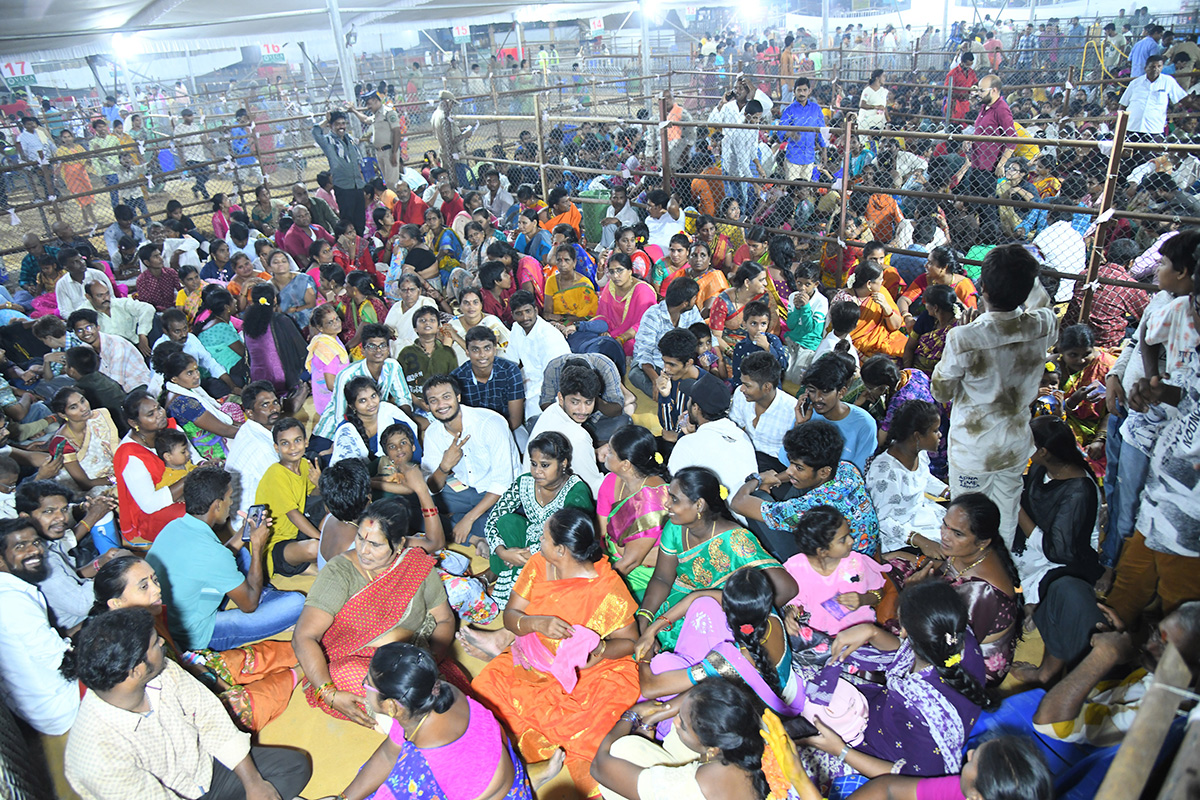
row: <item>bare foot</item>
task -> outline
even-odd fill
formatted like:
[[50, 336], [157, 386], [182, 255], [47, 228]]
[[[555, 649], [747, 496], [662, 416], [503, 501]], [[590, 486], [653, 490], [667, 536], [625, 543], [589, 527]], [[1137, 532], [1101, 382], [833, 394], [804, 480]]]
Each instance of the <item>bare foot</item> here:
[[1035, 686], [1043, 685], [1047, 682], [1047, 678], [1042, 674], [1042, 667], [1028, 662], [1015, 662], [1008, 674], [1020, 683]]
[[470, 655], [481, 660], [488, 661], [496, 657], [514, 641], [515, 635], [503, 628], [494, 631], [482, 630], [466, 625], [455, 635]]
[[545, 763], [545, 769], [542, 775], [537, 779], [533, 781], [533, 788], [535, 792], [555, 777], [562, 770], [565, 760], [565, 751], [559, 746]]
[[489, 558], [491, 554], [490, 549], [485, 539], [480, 539], [475, 544], [475, 550], [477, 555], [481, 558]]

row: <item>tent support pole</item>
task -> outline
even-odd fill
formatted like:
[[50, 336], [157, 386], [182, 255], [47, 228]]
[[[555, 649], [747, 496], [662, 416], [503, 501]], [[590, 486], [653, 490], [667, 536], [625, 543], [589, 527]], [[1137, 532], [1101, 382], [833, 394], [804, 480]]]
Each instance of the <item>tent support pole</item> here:
[[349, 55], [346, 43], [338, 0], [326, 0], [326, 5], [330, 20], [332, 31], [341, 69], [340, 69], [343, 96], [347, 101], [354, 102], [358, 99], [353, 96], [353, 62]]

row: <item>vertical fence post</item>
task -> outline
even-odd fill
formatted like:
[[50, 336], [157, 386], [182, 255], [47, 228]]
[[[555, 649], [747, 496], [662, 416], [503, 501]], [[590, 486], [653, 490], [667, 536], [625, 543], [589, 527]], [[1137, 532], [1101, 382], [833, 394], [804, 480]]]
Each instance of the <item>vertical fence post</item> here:
[[[660, 125], [659, 140], [661, 151], [661, 162], [663, 173], [663, 185], [668, 193], [673, 193], [673, 181], [671, 171], [669, 148], [669, 127]], [[658, 101], [659, 105], [659, 120], [665, 123], [668, 119], [668, 114], [670, 110], [667, 106], [665, 98], [660, 97]]]
[[[1117, 186], [1128, 122], [1128, 112], [1122, 110], [1117, 113], [1113, 131], [1113, 147], [1109, 157], [1101, 203], [1099, 207], [1101, 214], [1112, 209]], [[1098, 225], [1094, 240], [1097, 245], [1092, 251], [1085, 280], [1084, 292], [1079, 322], [1086, 323], [1089, 319], [1094, 297], [1094, 285], [1097, 279], [1098, 271], [1104, 259], [1102, 245], [1112, 220], [1108, 219]]]
[[143, 175], [138, 185], [138, 188], [141, 192], [146, 209], [146, 216], [147, 222], [150, 218], [150, 200], [148, 188], [148, 176]]
[[[837, 237], [839, 241], [839, 259], [843, 259], [843, 252], [845, 245], [840, 243], [846, 241], [846, 222], [848, 203], [848, 199], [850, 192], [850, 163], [851, 141], [854, 131], [856, 117], [852, 114], [846, 114], [843, 118], [842, 169], [842, 188], [840, 200], [840, 216]], [[840, 275], [840, 266], [843, 262], [839, 261], [839, 281], [845, 277]]]
[[544, 150], [545, 142], [543, 100], [541, 92], [534, 94], [536, 132], [538, 139], [538, 167], [543, 199], [548, 197], [549, 191], [546, 172], [546, 166]]

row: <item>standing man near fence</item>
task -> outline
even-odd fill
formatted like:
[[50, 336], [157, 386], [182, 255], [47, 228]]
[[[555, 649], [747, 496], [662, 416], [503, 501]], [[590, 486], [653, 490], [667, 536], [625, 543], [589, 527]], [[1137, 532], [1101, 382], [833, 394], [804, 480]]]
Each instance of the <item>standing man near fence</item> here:
[[1158, 55], [1164, 51], [1160, 43], [1164, 30], [1162, 26], [1154, 24], [1145, 25], [1143, 38], [1134, 45], [1130, 53], [1131, 78], [1137, 78], [1145, 75], [1147, 59], [1151, 56]]
[[390, 188], [396, 185], [399, 180], [401, 168], [401, 149], [403, 133], [398, 112], [389, 104], [385, 103], [383, 97], [376, 91], [362, 96], [370, 115], [364, 114], [358, 109], [351, 107], [351, 111], [371, 132], [371, 139], [377, 154], [377, 164], [386, 186]]
[[949, 71], [944, 84], [950, 88], [950, 96], [947, 101], [950, 105], [949, 110], [949, 116], [952, 123], [959, 124], [965, 124], [970, 110], [970, 100], [973, 88], [979, 83], [977, 74], [973, 68], [974, 60], [974, 54], [969, 50], [961, 55], [959, 64]]
[[365, 227], [365, 202], [364, 189], [366, 184], [360, 167], [362, 159], [361, 152], [353, 137], [348, 134], [348, 117], [343, 111], [332, 111], [325, 122], [314, 125], [311, 132], [314, 140], [327, 158], [334, 187], [334, 193], [338, 203], [338, 217], [353, 225], [358, 235], [363, 235]]
[[[995, 197], [997, 179], [1004, 177], [1005, 167], [1016, 146], [993, 142], [974, 142], [971, 147], [969, 160], [970, 166], [955, 190], [958, 194], [979, 197]], [[980, 98], [980, 110], [974, 124], [974, 135], [1015, 138], [1016, 133], [1011, 110], [1002, 94], [1000, 77], [993, 75], [983, 77], [973, 92]], [[986, 219], [994, 219], [998, 224], [1000, 215], [995, 205], [983, 205], [980, 210], [981, 224]]]
[[[771, 99], [762, 91], [752, 86], [747, 78], [740, 76], [736, 80], [734, 88], [726, 93], [721, 103], [710, 113], [708, 121], [717, 126], [736, 124], [756, 124], [769, 116], [773, 105]], [[722, 167], [724, 174], [731, 178], [752, 177], [751, 164], [757, 160], [757, 148], [759, 131], [747, 128], [728, 128], [723, 131]], [[751, 185], [733, 180], [726, 182], [726, 195], [737, 198], [744, 215], [752, 211], [757, 197]]]
[[1130, 82], [1122, 94], [1119, 102], [1130, 114], [1127, 130], [1131, 141], [1163, 142], [1167, 121], [1167, 113], [1169, 106], [1182, 100], [1188, 94], [1171, 75], [1162, 74], [1164, 55], [1156, 54], [1147, 57], [1144, 66], [1144, 73]]
[[181, 111], [182, 123], [172, 116], [173, 134], [179, 138], [177, 144], [179, 151], [195, 179], [192, 189], [194, 195], [208, 200], [207, 182], [210, 174], [210, 166], [201, 166], [209, 157], [210, 145], [202, 125], [194, 121], [194, 111], [188, 107]]
[[264, 182], [263, 174], [255, 159], [250, 139], [253, 134], [254, 127], [246, 108], [239, 108], [235, 114], [235, 124], [230, 131], [230, 148], [238, 168], [248, 176], [250, 184], [257, 187]]
[[[815, 164], [819, 161], [823, 168], [826, 162], [825, 148], [829, 145], [820, 131], [793, 131], [780, 134], [786, 142], [785, 179], [790, 180], [814, 180]], [[795, 80], [793, 86], [794, 100], [781, 113], [780, 124], [788, 126], [799, 126], [823, 128], [826, 124], [823, 108], [812, 96], [809, 78], [801, 77]]]

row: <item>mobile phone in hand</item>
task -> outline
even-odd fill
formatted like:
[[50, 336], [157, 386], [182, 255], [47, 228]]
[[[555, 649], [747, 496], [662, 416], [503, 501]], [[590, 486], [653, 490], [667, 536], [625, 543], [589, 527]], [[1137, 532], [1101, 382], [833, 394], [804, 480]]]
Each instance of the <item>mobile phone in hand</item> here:
[[53, 458], [59, 458], [63, 455], [65, 448], [66, 443], [64, 439], [64, 441], [59, 441], [54, 450]]
[[249, 541], [252, 531], [260, 525], [265, 517], [267, 509], [267, 506], [263, 504], [255, 504], [250, 507], [247, 513], [244, 524], [241, 537], [243, 542]]

